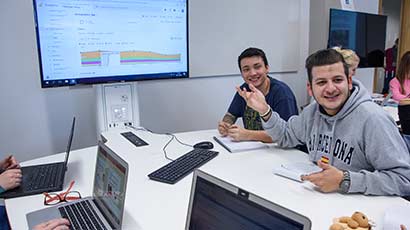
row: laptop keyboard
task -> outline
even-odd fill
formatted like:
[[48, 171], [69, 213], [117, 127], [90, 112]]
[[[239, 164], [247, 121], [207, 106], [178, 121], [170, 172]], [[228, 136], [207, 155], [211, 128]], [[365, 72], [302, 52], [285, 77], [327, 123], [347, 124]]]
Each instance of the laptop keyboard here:
[[61, 175], [63, 168], [61, 164], [52, 164], [54, 165], [49, 165], [39, 166], [35, 167], [28, 177], [26, 178], [24, 183], [25, 185], [25, 190], [28, 191], [32, 191], [40, 189], [52, 188], [57, 185], [56, 184], [59, 179], [59, 175]]
[[187, 153], [173, 161], [155, 171], [148, 175], [150, 179], [170, 184], [174, 184], [175, 183], [184, 177], [197, 168], [201, 166], [218, 155], [218, 152], [202, 149], [197, 148]]
[[105, 230], [107, 229], [103, 224], [101, 220], [92, 206], [89, 200], [84, 200], [79, 202], [78, 202], [58, 208], [62, 217], [68, 219], [70, 223], [70, 229], [77, 229], [88, 230], [86, 229], [95, 230]]

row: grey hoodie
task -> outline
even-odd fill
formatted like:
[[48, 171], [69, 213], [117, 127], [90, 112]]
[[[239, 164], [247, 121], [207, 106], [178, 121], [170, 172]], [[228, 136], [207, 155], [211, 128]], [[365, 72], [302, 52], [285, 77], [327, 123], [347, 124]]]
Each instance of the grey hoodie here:
[[269, 120], [263, 123], [264, 128], [272, 138], [276, 142], [282, 147], [293, 147], [299, 144], [306, 144], [309, 152], [309, 159], [316, 162], [323, 156], [328, 158], [330, 164], [341, 170], [346, 170], [350, 172], [351, 182], [349, 193], [360, 193], [376, 195], [410, 195], [410, 156], [405, 143], [398, 130], [393, 119], [379, 106], [371, 101], [369, 94], [360, 82], [353, 80], [353, 91], [341, 110], [335, 116], [329, 116], [320, 111], [318, 103], [313, 103], [306, 107], [299, 116], [292, 116], [288, 122], [281, 119], [278, 114], [274, 112]]

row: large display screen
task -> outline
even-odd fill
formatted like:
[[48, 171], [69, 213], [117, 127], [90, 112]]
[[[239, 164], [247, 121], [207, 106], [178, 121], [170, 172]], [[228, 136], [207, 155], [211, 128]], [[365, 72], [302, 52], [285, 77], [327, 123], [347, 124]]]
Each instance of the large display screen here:
[[155, 79], [188, 77], [188, 23], [187, 0], [34, 0], [34, 12], [35, 18], [42, 87], [52, 87], [82, 84], [87, 84]]
[[330, 48], [334, 46], [338, 46], [340, 47], [354, 50], [360, 58], [359, 67], [383, 67], [384, 61], [384, 56], [386, 33], [387, 16], [364, 13], [334, 9], [330, 9], [329, 35], [328, 46]]

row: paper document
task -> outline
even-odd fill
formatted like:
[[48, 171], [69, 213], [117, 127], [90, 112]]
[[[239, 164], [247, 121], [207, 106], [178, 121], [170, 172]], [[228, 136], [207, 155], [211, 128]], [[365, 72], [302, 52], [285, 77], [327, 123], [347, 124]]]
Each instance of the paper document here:
[[242, 151], [258, 149], [264, 148], [268, 148], [269, 146], [270, 145], [257, 141], [242, 141], [236, 142], [238, 141], [234, 141], [229, 137], [219, 137], [213, 136], [214, 140], [216, 141], [231, 153]]
[[322, 169], [313, 163], [311, 162], [294, 162], [296, 163], [283, 164], [278, 168], [273, 168], [273, 173], [296, 181], [302, 182], [301, 176], [304, 175], [309, 175], [309, 174], [322, 171]]

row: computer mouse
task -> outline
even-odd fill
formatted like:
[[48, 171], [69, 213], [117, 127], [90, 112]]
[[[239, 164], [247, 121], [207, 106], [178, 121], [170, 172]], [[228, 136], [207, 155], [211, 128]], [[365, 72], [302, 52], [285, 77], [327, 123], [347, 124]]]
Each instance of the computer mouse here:
[[212, 149], [214, 147], [212, 142], [208, 141], [202, 141], [204, 142], [200, 142], [196, 144], [193, 146], [194, 148], [205, 149]]

